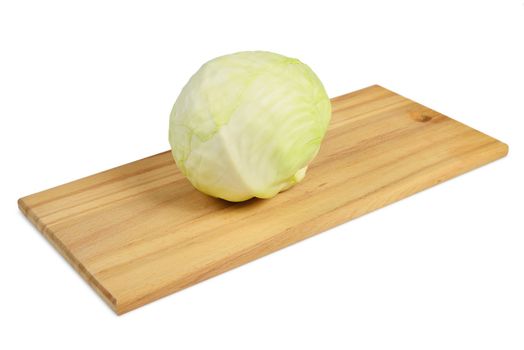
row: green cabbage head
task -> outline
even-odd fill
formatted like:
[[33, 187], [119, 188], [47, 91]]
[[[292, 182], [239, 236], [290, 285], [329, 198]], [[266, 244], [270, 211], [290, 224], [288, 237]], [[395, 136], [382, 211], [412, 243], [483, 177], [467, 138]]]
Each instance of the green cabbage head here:
[[257, 51], [237, 53], [216, 58], [204, 64], [190, 79], [181, 92], [175, 103], [170, 116], [169, 139], [177, 166], [198, 190], [212, 196], [235, 202], [247, 200], [253, 197], [270, 198], [294, 185], [304, 178], [308, 165], [317, 154], [331, 117], [331, 105], [322, 83], [310, 68], [298, 60], [273, 53]]

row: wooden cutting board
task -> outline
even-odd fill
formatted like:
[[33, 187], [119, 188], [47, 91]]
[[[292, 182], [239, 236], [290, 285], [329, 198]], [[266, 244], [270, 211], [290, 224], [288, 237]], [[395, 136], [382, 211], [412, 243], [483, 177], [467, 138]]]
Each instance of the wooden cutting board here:
[[379, 86], [372, 86], [355, 92], [332, 99], [333, 117], [320, 153], [311, 166], [303, 182], [270, 200], [256, 199], [236, 204], [209, 197], [196, 191], [177, 169], [170, 153], [166, 152], [137, 161], [20, 199], [18, 203], [21, 210], [102, 297], [116, 313], [121, 314], [345, 222], [506, 155], [508, 146], [489, 136]]

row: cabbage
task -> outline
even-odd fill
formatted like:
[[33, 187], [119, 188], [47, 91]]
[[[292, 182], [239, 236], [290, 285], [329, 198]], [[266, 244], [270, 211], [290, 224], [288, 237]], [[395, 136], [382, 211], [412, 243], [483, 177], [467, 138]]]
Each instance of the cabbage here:
[[321, 82], [310, 68], [298, 60], [273, 53], [256, 51], [237, 53], [216, 58], [206, 63], [192, 76], [179, 95], [170, 115], [169, 138], [173, 156], [179, 169], [198, 190], [212, 196], [235, 202], [247, 200], [253, 197], [270, 198], [299, 182], [304, 178], [308, 165], [317, 154], [331, 117], [331, 104]]

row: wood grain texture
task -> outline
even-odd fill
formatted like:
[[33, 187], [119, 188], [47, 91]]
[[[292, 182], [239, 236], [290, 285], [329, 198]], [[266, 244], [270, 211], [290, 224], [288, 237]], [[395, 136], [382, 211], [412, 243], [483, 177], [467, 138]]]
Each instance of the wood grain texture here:
[[304, 181], [293, 188], [269, 200], [254, 199], [243, 203], [232, 203], [208, 197], [196, 191], [177, 169], [169, 151], [19, 199], [19, 206], [21, 210], [114, 310], [119, 314], [126, 312], [369, 212], [506, 155], [508, 150], [506, 145], [489, 136], [379, 86], [372, 86], [355, 92], [332, 99], [333, 118], [319, 155], [312, 164]]

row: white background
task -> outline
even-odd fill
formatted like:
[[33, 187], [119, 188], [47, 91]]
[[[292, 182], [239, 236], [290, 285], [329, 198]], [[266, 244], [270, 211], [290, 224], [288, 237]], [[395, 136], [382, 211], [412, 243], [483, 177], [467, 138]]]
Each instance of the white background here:
[[[280, 349], [524, 349], [524, 228], [523, 221], [524, 0], [462, 1], [269, 1], [259, 2], [235, 1], [17, 1], [0, 1], [1, 234], [0, 239], [0, 349], [52, 348], [57, 349], [168, 349]], [[169, 110], [183, 85], [205, 60], [234, 51], [267, 49], [300, 59], [315, 69], [331, 97], [378, 83], [504, 141], [511, 147], [508, 157], [300, 243], [120, 317], [115, 315], [17, 210], [17, 198], [168, 149], [167, 132]]]

